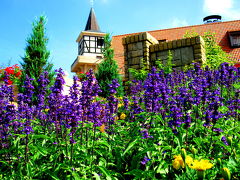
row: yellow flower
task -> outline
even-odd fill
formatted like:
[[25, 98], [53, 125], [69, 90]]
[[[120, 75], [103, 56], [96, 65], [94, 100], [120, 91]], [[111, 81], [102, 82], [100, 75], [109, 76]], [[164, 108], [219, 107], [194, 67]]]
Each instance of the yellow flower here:
[[120, 103], [118, 104], [118, 108], [122, 107], [123, 105], [124, 104]]
[[114, 117], [114, 121], [116, 121], [120, 118], [117, 116], [116, 116]]
[[224, 180], [230, 180], [231, 178], [231, 174], [229, 169], [225, 167], [223, 168], [222, 169], [222, 175], [224, 178]]
[[126, 118], [126, 114], [123, 113], [120, 115], [120, 119], [124, 120]]
[[208, 161], [210, 160], [206, 160], [202, 159], [200, 160], [194, 160], [191, 164], [190, 166], [189, 164], [189, 167], [198, 171], [203, 171], [207, 169], [209, 169], [213, 167], [213, 164]]
[[[173, 167], [178, 170], [180, 167], [185, 168], [185, 164], [183, 159], [181, 155], [176, 155], [175, 154], [174, 159], [172, 162]], [[186, 161], [185, 159], [187, 165], [190, 166], [192, 164], [193, 160], [193, 158], [191, 156], [187, 155], [186, 157]]]
[[174, 168], [178, 170], [180, 167], [184, 168], [185, 167], [184, 164], [183, 157], [182, 159], [181, 155], [174, 155], [174, 160], [172, 162], [173, 168]]
[[192, 164], [193, 160], [193, 158], [192, 157], [187, 155], [186, 157], [186, 161], [185, 159], [187, 165], [190, 166]]
[[179, 161], [175, 160], [173, 160], [172, 164], [174, 169], [177, 169], [177, 171], [180, 167], [181, 166]]

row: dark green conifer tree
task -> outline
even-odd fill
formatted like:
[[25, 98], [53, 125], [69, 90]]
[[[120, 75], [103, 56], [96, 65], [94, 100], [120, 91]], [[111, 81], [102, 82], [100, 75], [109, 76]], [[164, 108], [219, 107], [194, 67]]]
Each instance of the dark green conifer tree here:
[[48, 51], [47, 48], [48, 39], [45, 34], [46, 32], [45, 26], [46, 22], [46, 17], [42, 16], [39, 17], [39, 18], [35, 20], [32, 26], [32, 32], [28, 38], [27, 39], [27, 44], [25, 49], [25, 53], [24, 57], [22, 57], [23, 62], [21, 62], [21, 64], [23, 72], [20, 83], [19, 84], [19, 90], [20, 92], [24, 92], [24, 90], [23, 86], [26, 76], [27, 75], [34, 80], [32, 82], [34, 88], [33, 103], [36, 99], [36, 95], [38, 94], [38, 81], [39, 77], [42, 72], [47, 71], [49, 74], [50, 86], [53, 82], [55, 72], [52, 69], [53, 65], [47, 61], [50, 55], [49, 49]]
[[109, 34], [107, 34], [104, 38], [104, 43], [105, 45], [103, 50], [103, 54], [104, 58], [102, 62], [98, 65], [98, 69], [95, 75], [96, 75], [96, 80], [97, 78], [100, 87], [102, 91], [103, 92], [99, 94], [104, 97], [105, 97], [109, 96], [110, 92], [109, 91], [109, 84], [111, 84], [113, 79], [117, 79], [120, 85], [117, 90], [117, 95], [119, 96], [123, 95], [122, 79], [119, 73], [119, 69], [117, 63], [114, 59], [114, 51], [111, 47], [111, 39]]

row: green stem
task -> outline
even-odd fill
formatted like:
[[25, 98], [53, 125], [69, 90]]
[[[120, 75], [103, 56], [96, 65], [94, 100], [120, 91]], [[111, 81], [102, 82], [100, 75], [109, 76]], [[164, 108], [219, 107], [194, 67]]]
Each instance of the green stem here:
[[94, 145], [96, 132], [96, 128], [94, 125], [94, 133], [92, 141], [92, 145], [91, 158], [91, 172], [92, 174], [92, 169], [93, 159], [93, 155]]
[[29, 137], [28, 133], [26, 136], [26, 140], [25, 151], [25, 162], [27, 165], [28, 159], [28, 142], [29, 138], [28, 135]]
[[209, 152], [211, 155], [211, 148], [213, 143], [212, 142], [213, 134], [213, 130], [215, 126], [215, 124], [213, 124], [211, 135], [210, 142]]
[[71, 143], [70, 157], [70, 164], [72, 168], [73, 166], [73, 153], [74, 155], [73, 148], [73, 143]]

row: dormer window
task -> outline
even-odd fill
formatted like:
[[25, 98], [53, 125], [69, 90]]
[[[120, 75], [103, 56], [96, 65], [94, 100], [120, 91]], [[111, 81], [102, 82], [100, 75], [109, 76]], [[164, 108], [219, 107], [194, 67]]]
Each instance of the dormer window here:
[[232, 48], [236, 48], [240, 47], [240, 31], [231, 31], [233, 32], [229, 32], [229, 36], [230, 42]]

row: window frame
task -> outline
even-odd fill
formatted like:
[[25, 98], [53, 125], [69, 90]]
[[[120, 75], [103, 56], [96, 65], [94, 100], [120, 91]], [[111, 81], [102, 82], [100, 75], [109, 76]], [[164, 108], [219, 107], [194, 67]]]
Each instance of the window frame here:
[[[240, 47], [240, 31], [230, 31], [232, 32], [228, 32], [230, 43], [231, 47], [234, 48], [239, 48]], [[239, 40], [239, 43], [238, 44], [234, 44], [234, 37], [235, 37], [239, 38], [238, 42]]]
[[103, 52], [104, 44], [103, 42], [103, 46], [99, 46], [98, 44], [98, 40], [101, 39], [105, 40], [104, 39], [103, 37], [96, 36], [92, 36], [84, 35], [79, 42], [78, 47], [78, 53], [79, 55], [83, 55], [85, 53], [89, 53], [102, 54]]

